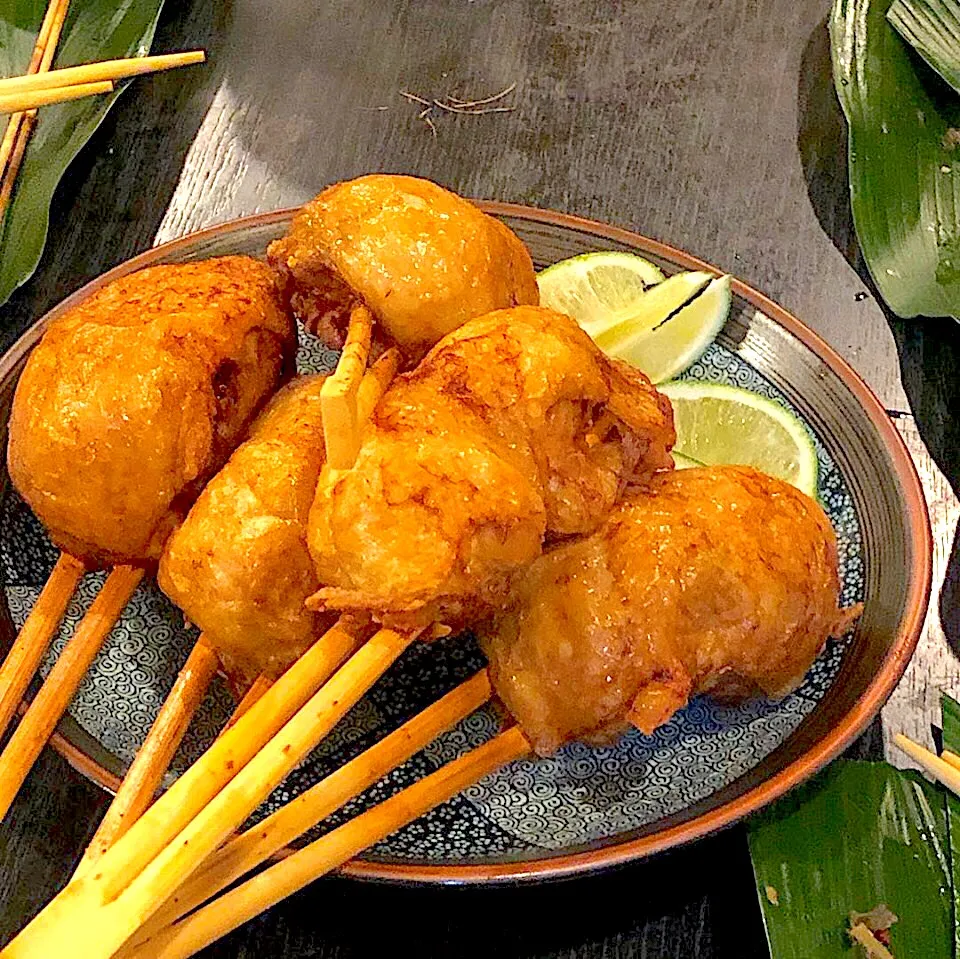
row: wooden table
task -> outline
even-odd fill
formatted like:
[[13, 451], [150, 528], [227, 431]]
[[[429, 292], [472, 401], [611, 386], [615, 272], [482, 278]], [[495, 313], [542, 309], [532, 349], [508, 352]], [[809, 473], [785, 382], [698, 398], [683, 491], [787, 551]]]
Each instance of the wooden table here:
[[[36, 278], [1, 311], [3, 347], [55, 301], [105, 269], [159, 241], [235, 216], [300, 203], [331, 181], [375, 170], [418, 173], [469, 195], [558, 209], [623, 225], [696, 254], [758, 287], [814, 327], [860, 371], [886, 405], [914, 455], [926, 488], [935, 532], [935, 594], [920, 651], [883, 716], [855, 748], [856, 754], [878, 757], [891, 727], [928, 740], [940, 688], [960, 692], [960, 547], [953, 539], [960, 509], [960, 331], [951, 319], [900, 322], [883, 315], [858, 257], [846, 192], [845, 133], [830, 79], [825, 0], [607, 0], [421, 0], [417, 3], [365, 0], [308, 5], [290, 0], [168, 3], [153, 49], [208, 48], [208, 66], [136, 82], [71, 169], [56, 198], [46, 256]], [[764, 957], [767, 952], [741, 828], [686, 849], [596, 878], [537, 887], [488, 890], [387, 888], [338, 879], [325, 880], [208, 950], [210, 956], [344, 957], [386, 954], [617, 957]], [[64, 881], [105, 807], [104, 797], [48, 749], [0, 834], [0, 941], [5, 941]], [[514, 83], [516, 111], [480, 117], [438, 115], [435, 136], [401, 90], [424, 97], [489, 95]]]

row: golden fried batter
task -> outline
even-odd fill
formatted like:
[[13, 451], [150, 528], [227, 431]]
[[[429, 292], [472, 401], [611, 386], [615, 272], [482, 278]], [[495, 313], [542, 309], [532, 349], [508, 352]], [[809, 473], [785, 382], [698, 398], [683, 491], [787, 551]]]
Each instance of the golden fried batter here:
[[412, 177], [376, 174], [336, 184], [305, 205], [294, 219], [288, 235], [270, 245], [268, 255], [296, 315], [331, 347], [341, 347], [350, 309], [359, 301], [369, 306], [385, 333], [412, 360], [418, 359], [440, 338], [470, 318], [501, 308], [540, 302], [533, 266], [525, 246], [508, 228], [467, 201], [429, 181]]
[[95, 565], [136, 564], [158, 559], [165, 539], [186, 513], [205, 481], [222, 465], [250, 421], [292, 367], [296, 344], [295, 326], [278, 299], [269, 267], [248, 257], [227, 257], [200, 262], [151, 267], [107, 284], [49, 327], [28, 361], [17, 388], [11, 416], [8, 461], [13, 483], [48, 529], [57, 546]]
[[655, 470], [673, 465], [669, 452], [675, 438], [670, 406], [641, 373], [607, 359], [572, 319], [541, 307], [518, 307], [471, 320], [441, 341], [414, 371], [399, 378], [387, 392], [366, 432], [355, 467], [346, 473], [323, 469], [310, 519], [308, 540], [320, 580], [328, 585], [317, 596], [329, 609], [369, 609], [380, 621], [400, 627], [441, 621], [454, 628], [485, 614], [506, 595], [511, 577], [540, 554], [545, 539], [592, 532], [603, 520], [628, 483], [645, 480]]
[[496, 691], [541, 754], [548, 754], [566, 741], [616, 732], [629, 721], [649, 734], [697, 693], [708, 692], [736, 699], [757, 691], [779, 698], [799, 684], [828, 637], [842, 635], [859, 611], [838, 609], [839, 586], [835, 535], [820, 505], [791, 486], [746, 467], [715, 467], [658, 474], [645, 491], [631, 493], [593, 537], [555, 548], [532, 565], [519, 580], [511, 605], [484, 629], [482, 637]]
[[226, 465], [207, 485], [180, 528], [168, 540], [157, 575], [161, 588], [204, 632], [230, 674], [238, 678], [241, 688], [261, 673], [277, 676], [306, 650], [331, 623], [331, 619], [304, 608], [304, 600], [320, 587], [306, 545], [306, 523], [324, 456], [320, 395], [324, 376], [300, 377], [280, 391], [252, 426], [249, 438], [235, 451]]

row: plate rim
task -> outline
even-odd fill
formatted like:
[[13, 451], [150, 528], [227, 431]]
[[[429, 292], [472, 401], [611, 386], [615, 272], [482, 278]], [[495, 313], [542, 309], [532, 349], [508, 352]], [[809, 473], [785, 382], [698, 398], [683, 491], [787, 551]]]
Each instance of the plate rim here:
[[[733, 277], [732, 290], [801, 342], [832, 370], [854, 396], [887, 448], [904, 503], [909, 530], [908, 543], [912, 554], [906, 614], [898, 632], [873, 679], [841, 721], [829, 733], [775, 775], [715, 809], [662, 831], [593, 849], [541, 859], [499, 863], [440, 863], [431, 865], [369, 859], [352, 860], [339, 868], [339, 874], [370, 880], [417, 884], [474, 885], [563, 878], [588, 873], [644, 858], [699, 839], [735, 823], [772, 802], [819, 771], [839, 755], [865, 730], [894, 690], [917, 647], [927, 613], [932, 584], [932, 536], [929, 514], [918, 472], [904, 442], [882, 404], [860, 375], [821, 337], [790, 312], [748, 284]], [[267, 226], [289, 220], [300, 207], [288, 208], [231, 219], [148, 249], [94, 278], [54, 306], [28, 328], [0, 358], [0, 379], [10, 375], [52, 320], [118, 276], [155, 263], [185, 247], [238, 230]], [[686, 268], [722, 275], [722, 271], [691, 254], [631, 230], [571, 214], [501, 201], [475, 200], [485, 212], [581, 232], [659, 256]], [[81, 774], [109, 792], [117, 790], [118, 778], [58, 732], [50, 743]]]

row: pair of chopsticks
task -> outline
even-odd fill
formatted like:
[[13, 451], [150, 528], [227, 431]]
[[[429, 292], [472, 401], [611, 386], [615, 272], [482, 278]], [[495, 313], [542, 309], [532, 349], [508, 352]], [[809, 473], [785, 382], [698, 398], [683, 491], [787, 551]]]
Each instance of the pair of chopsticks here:
[[895, 734], [894, 739], [895, 745], [914, 760], [931, 776], [960, 797], [960, 756], [945, 748], [939, 756], [902, 734]]
[[206, 56], [202, 50], [163, 56], [143, 57], [107, 61], [52, 71], [51, 67], [71, 0], [50, 0], [38, 36], [26, 76], [0, 79], [0, 114], [11, 114], [0, 148], [0, 223], [6, 213], [27, 144], [37, 120], [37, 107], [113, 91], [115, 80], [202, 62]]
[[23, 76], [0, 79], [0, 113], [15, 113], [33, 110], [42, 106], [114, 91], [114, 81], [144, 74], [162, 71], [203, 62], [205, 58], [205, 51], [197, 50], [172, 54], [111, 60], [43, 72], [29, 73]]

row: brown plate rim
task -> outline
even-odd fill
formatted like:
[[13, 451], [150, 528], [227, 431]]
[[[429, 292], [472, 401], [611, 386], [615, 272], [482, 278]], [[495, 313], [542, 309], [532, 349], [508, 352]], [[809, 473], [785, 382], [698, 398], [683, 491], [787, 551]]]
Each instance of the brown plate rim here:
[[[406, 883], [483, 884], [540, 879], [557, 879], [623, 864], [690, 842], [731, 825], [765, 806], [810, 777], [842, 753], [870, 724], [898, 683], [919, 641], [927, 610], [932, 580], [932, 538], [929, 517], [920, 479], [909, 453], [880, 401], [856, 371], [818, 335], [792, 314], [742, 281], [733, 278], [733, 290], [813, 351], [853, 393], [889, 452], [908, 515], [913, 566], [908, 575], [912, 586], [903, 623], [873, 680], [837, 726], [779, 773], [716, 809], [661, 832], [596, 849], [537, 860], [493, 864], [427, 865], [354, 859], [338, 871], [358, 878]], [[234, 219], [162, 244], [123, 262], [75, 291], [26, 331], [0, 360], [0, 378], [8, 375], [38, 339], [49, 321], [120, 274], [153, 262], [205, 238], [252, 227], [264, 226], [290, 218], [297, 208], [286, 209]], [[717, 268], [681, 250], [629, 230], [574, 215], [498, 201], [476, 201], [486, 212], [573, 230], [629, 246], [692, 269], [722, 274]], [[116, 790], [118, 778], [58, 733], [50, 742], [80, 773], [110, 792]]]

